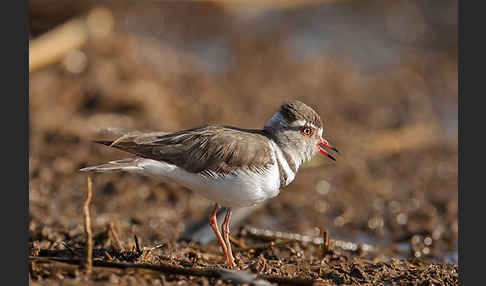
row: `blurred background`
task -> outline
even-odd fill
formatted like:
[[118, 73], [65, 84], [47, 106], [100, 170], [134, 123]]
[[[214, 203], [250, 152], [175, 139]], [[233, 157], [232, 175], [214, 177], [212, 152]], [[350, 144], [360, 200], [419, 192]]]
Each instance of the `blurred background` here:
[[[81, 208], [86, 189], [86, 177], [76, 171], [82, 167], [125, 157], [123, 152], [92, 144], [91, 140], [103, 138], [98, 129], [108, 127], [130, 129], [175, 131], [209, 123], [216, 123], [247, 128], [260, 128], [285, 99], [298, 99], [315, 108], [325, 122], [324, 136], [342, 152], [335, 162], [320, 156], [301, 169], [294, 182], [277, 197], [254, 211], [239, 224], [317, 236], [321, 230], [328, 229], [330, 237], [384, 246], [405, 257], [425, 257], [437, 261], [457, 263], [458, 127], [457, 0], [396, 0], [248, 1], [228, 0], [200, 1], [99, 1], [30, 0], [30, 18], [29, 177], [30, 240], [57, 241], [55, 234], [77, 230], [82, 220]], [[112, 221], [119, 227], [122, 240], [138, 235], [145, 245], [177, 240], [193, 222], [205, 217], [212, 203], [192, 191], [171, 183], [159, 183], [148, 178], [126, 174], [104, 174], [94, 176], [95, 190], [92, 207], [93, 227], [103, 228]], [[239, 227], [233, 226], [233, 234], [238, 235]]]

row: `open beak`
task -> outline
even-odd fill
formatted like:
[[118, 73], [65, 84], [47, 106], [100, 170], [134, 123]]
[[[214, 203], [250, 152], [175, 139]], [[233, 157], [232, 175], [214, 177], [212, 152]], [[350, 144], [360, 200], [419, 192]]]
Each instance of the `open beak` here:
[[338, 149], [335, 147], [331, 145], [330, 145], [328, 141], [324, 139], [322, 139], [317, 145], [319, 151], [323, 154], [327, 156], [331, 159], [335, 161], [337, 160], [326, 150], [323, 148], [327, 148], [332, 150], [336, 152], [337, 153], [339, 153]]

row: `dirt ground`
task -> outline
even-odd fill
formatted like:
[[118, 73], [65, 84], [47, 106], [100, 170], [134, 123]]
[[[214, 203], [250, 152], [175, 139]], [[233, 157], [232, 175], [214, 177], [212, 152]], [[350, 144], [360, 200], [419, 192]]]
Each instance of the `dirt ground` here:
[[[266, 30], [260, 27], [265, 21], [243, 18], [234, 19], [214, 4], [195, 10], [169, 4], [140, 18], [140, 7], [111, 6], [117, 20], [114, 32], [100, 41], [89, 41], [78, 52], [86, 62], [82, 69], [72, 71], [67, 60], [30, 73], [29, 227], [30, 275], [32, 285], [204, 285], [249, 284], [356, 285], [458, 285], [457, 150], [457, 43], [446, 36], [451, 34], [430, 26], [427, 31], [436, 35], [434, 40], [400, 44], [400, 59], [393, 63], [370, 67], [343, 52], [325, 50], [308, 57], [291, 56], [285, 46], [291, 28], [306, 26], [303, 18], [316, 16], [308, 8], [282, 14], [285, 25], [267, 23]], [[294, 182], [273, 199], [233, 223], [232, 230], [236, 258], [241, 272], [224, 272], [224, 258], [215, 241], [185, 241], [179, 238], [196, 222], [207, 217], [212, 204], [193, 190], [131, 174], [98, 174], [93, 176], [93, 199], [90, 206], [95, 251], [93, 273], [89, 277], [77, 263], [82, 259], [85, 242], [82, 210], [87, 188], [86, 175], [78, 172], [79, 168], [125, 157], [123, 152], [94, 144], [90, 140], [109, 138], [97, 129], [109, 127], [129, 129], [174, 131], [209, 123], [218, 123], [246, 128], [260, 128], [284, 100], [291, 98], [302, 100], [317, 110], [325, 124], [324, 136], [342, 152], [335, 163], [320, 155], [300, 170]], [[212, 42], [224, 42], [226, 49], [200, 53], [208, 39]], [[184, 26], [177, 23], [179, 17], [190, 17], [192, 25]], [[157, 21], [164, 23], [161, 34], [153, 35]], [[326, 247], [322, 242], [325, 232], [331, 241]], [[357, 4], [356, 11], [369, 11]]]

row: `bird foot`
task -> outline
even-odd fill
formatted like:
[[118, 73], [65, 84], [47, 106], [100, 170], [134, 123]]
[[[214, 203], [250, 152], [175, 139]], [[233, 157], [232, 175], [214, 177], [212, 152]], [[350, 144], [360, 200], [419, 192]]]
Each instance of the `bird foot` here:
[[237, 269], [238, 267], [236, 263], [234, 261], [232, 262], [227, 261], [226, 263], [226, 267], [230, 269]]

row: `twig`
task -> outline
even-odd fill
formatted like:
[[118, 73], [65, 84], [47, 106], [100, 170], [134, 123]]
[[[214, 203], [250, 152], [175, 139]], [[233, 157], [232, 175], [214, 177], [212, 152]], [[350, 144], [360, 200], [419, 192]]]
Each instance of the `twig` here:
[[111, 236], [116, 245], [119, 249], [124, 250], [123, 246], [120, 241], [117, 231], [115, 230], [114, 223], [112, 220], [109, 225], [110, 231]]
[[[150, 270], [165, 273], [178, 275], [201, 276], [212, 278], [221, 278], [228, 277], [228, 273], [240, 273], [253, 274], [248, 272], [240, 270], [230, 270], [216, 267], [196, 268], [187, 268], [169, 265], [167, 264], [144, 264], [124, 263], [108, 262], [96, 260], [92, 262], [94, 267], [102, 267], [124, 269], [130, 269], [128, 268]], [[312, 285], [316, 280], [297, 278], [291, 278], [269, 275], [256, 275], [256, 278], [266, 280], [270, 282], [289, 285]], [[28, 260], [40, 263], [49, 263], [58, 262], [70, 264], [78, 264], [82, 261], [75, 259], [51, 257], [40, 257], [30, 256]]]
[[136, 251], [139, 253], [143, 252], [142, 251], [139, 244], [138, 238], [136, 234], [134, 234], [134, 239], [135, 241]]
[[72, 257], [75, 256], [75, 253], [73, 249], [68, 245], [64, 242], [63, 243], [63, 244], [70, 253]]
[[152, 251], [163, 247], [166, 245], [163, 243], [161, 244], [159, 244], [147, 250], [145, 254], [143, 256], [143, 260], [145, 260], [148, 256], [148, 254], [152, 252]]
[[324, 249], [325, 250], [327, 251], [329, 248], [329, 244], [328, 231], [326, 227], [324, 230], [322, 230], [323, 243]]
[[271, 248], [277, 246], [281, 246], [287, 244], [293, 240], [283, 239], [285, 240], [273, 241], [266, 243], [254, 244], [256, 245], [249, 246], [242, 248], [236, 248], [235, 251], [240, 252], [255, 250], [262, 250]]
[[230, 235], [229, 237], [231, 242], [236, 245], [236, 246], [241, 248], [245, 248], [247, 247], [246, 244]]
[[68, 54], [68, 52], [79, 48], [86, 42], [87, 36], [84, 29], [83, 21], [79, 19], [73, 19], [45, 34], [31, 41], [29, 49], [29, 72], [62, 60], [64, 56]]
[[[243, 233], [257, 238], [269, 240], [284, 239], [292, 241], [297, 241], [311, 243], [315, 245], [322, 245], [324, 242], [324, 237], [316, 237], [294, 233], [289, 233], [285, 232], [275, 231], [264, 229], [260, 229], [252, 227], [245, 227]], [[327, 238], [327, 244], [328, 249], [332, 246], [347, 251], [360, 251], [367, 252], [376, 250], [377, 246], [369, 244], [363, 243], [357, 243], [349, 241], [337, 240]]]
[[84, 45], [89, 38], [93, 38], [105, 36], [113, 30], [114, 19], [111, 11], [106, 8], [100, 7], [96, 7], [87, 14], [87, 15], [72, 19], [44, 34], [30, 41], [29, 46], [29, 73], [35, 70], [60, 61], [71, 51], [78, 49]]
[[322, 243], [323, 249], [323, 255], [329, 252], [330, 243], [328, 235], [328, 231], [327, 228], [324, 228], [324, 230], [321, 230], [321, 234], [323, 238], [323, 245]]
[[323, 242], [320, 244], [318, 244], [318, 256], [322, 258], [324, 258], [327, 254], [331, 253], [330, 246], [330, 241], [328, 235], [328, 229], [326, 228], [322, 228], [320, 229], [320, 233]]
[[86, 274], [89, 275], [92, 273], [92, 257], [93, 243], [92, 238], [91, 221], [90, 217], [89, 206], [91, 202], [92, 196], [92, 180], [89, 175], [87, 178], [87, 196], [84, 205], [84, 227], [86, 235], [86, 244], [84, 254], [84, 265], [86, 268]]
[[106, 251], [104, 251], [104, 255], [109, 261], [113, 260], [113, 257]]
[[244, 14], [254, 15], [269, 11], [282, 10], [288, 10], [297, 9], [303, 7], [322, 4], [340, 3], [350, 1], [348, 0], [303, 0], [299, 1], [287, 0], [264, 0], [256, 1], [234, 0], [212, 0], [221, 5], [223, 9], [231, 13]]

